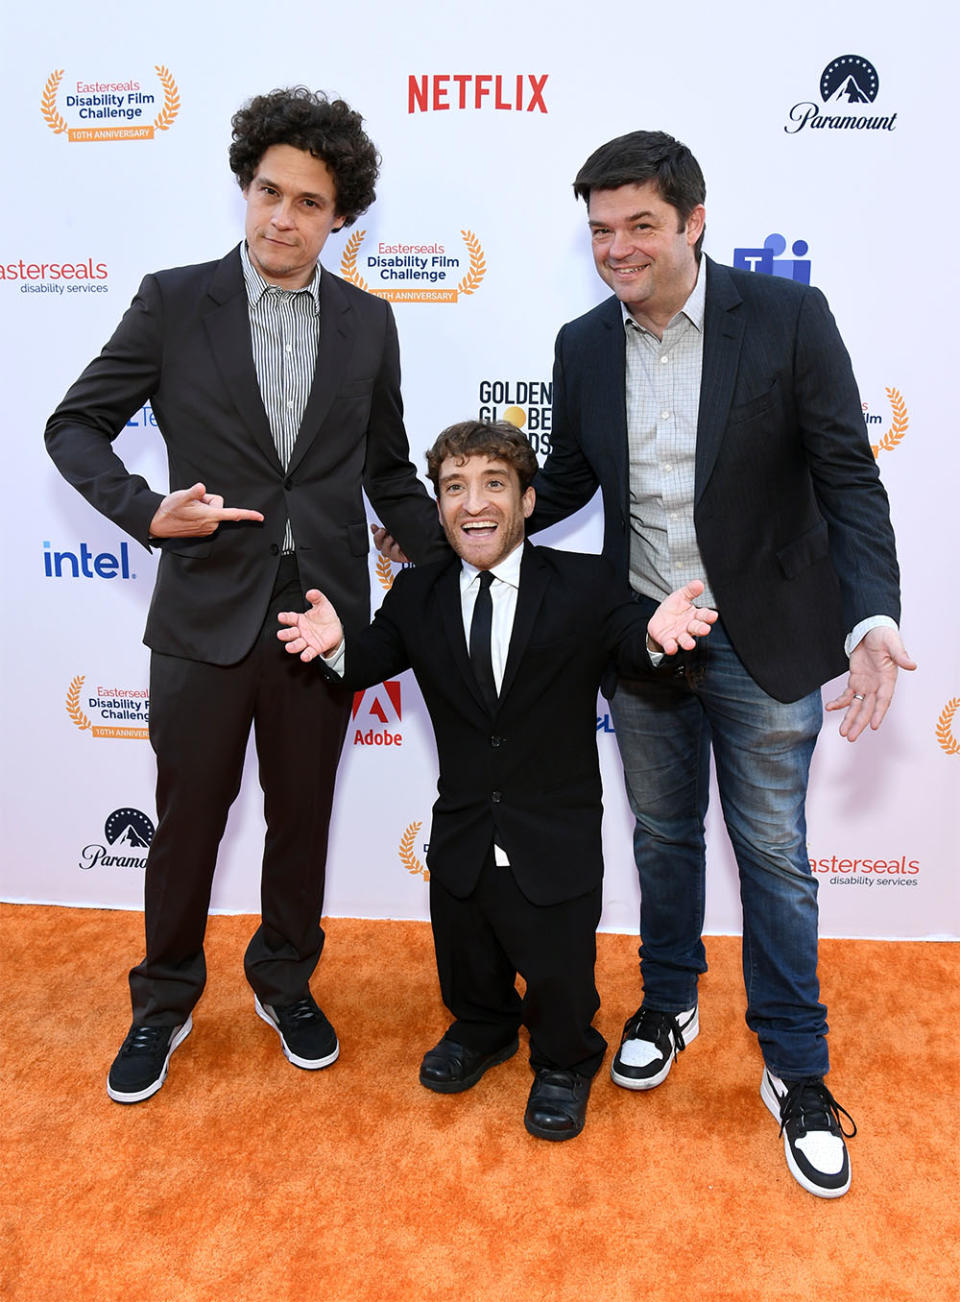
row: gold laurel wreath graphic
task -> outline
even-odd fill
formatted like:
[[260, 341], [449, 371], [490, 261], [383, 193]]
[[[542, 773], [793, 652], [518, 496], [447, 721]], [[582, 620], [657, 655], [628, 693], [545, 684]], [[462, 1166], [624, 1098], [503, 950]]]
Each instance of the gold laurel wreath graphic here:
[[358, 230], [350, 236], [345, 246], [341, 261], [341, 275], [362, 290], [368, 291], [368, 285], [357, 270], [356, 266], [358, 253], [366, 233], [365, 230]]
[[460, 231], [470, 253], [470, 271], [461, 281], [458, 287], [458, 294], [468, 295], [473, 293], [482, 281], [484, 277], [486, 269], [482, 246], [473, 232], [465, 230]]
[[388, 558], [381, 555], [378, 558], [376, 564], [376, 571], [378, 580], [384, 589], [389, 590], [393, 584], [393, 571], [391, 563]]
[[952, 722], [955, 714], [960, 705], [960, 697], [955, 697], [949, 701], [939, 716], [936, 731], [938, 742], [945, 752], [952, 755], [960, 754], [960, 744], [952, 734]]
[[56, 102], [58, 89], [65, 70], [61, 69], [53, 72], [47, 80], [41, 102], [41, 113], [48, 126], [57, 134], [67, 131], [68, 125], [66, 121], [58, 112]]
[[81, 689], [85, 680], [85, 674], [72, 678], [67, 694], [65, 708], [72, 721], [79, 729], [84, 730], [91, 728], [91, 722], [80, 708], [79, 702]]
[[164, 65], [154, 65], [165, 92], [164, 107], [154, 121], [153, 126], [155, 130], [167, 131], [176, 117], [180, 108], [180, 99], [178, 87], [172, 75]]
[[422, 825], [422, 821], [416, 821], [409, 824], [401, 840], [398, 850], [399, 856], [407, 871], [414, 875], [422, 874], [425, 881], [429, 879], [429, 871], [419, 860], [413, 852], [413, 847], [416, 836]]
[[885, 391], [891, 406], [893, 418], [890, 428], [885, 433], [878, 444], [871, 445], [874, 457], [878, 457], [880, 451], [889, 451], [896, 447], [904, 436], [909, 426], [909, 421], [907, 407], [899, 390], [886, 386]]

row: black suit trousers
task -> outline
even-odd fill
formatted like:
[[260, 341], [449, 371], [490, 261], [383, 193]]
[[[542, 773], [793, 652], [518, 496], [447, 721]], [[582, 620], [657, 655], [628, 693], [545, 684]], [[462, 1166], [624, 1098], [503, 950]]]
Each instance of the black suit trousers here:
[[[573, 1070], [592, 1077], [600, 1067], [607, 1042], [591, 1023], [600, 1003], [594, 980], [597, 929], [603, 901], [600, 886], [577, 898], [546, 906], [532, 904], [521, 892], [509, 867], [495, 865], [492, 849], [475, 888], [465, 899], [453, 895], [431, 874], [430, 909], [441, 994], [454, 1019], [445, 1036], [476, 1051], [492, 1052], [510, 1041], [522, 1023], [530, 1030], [530, 1066]], [[522, 1000], [515, 984], [518, 971], [527, 983]]]
[[169, 1026], [183, 1021], [200, 997], [206, 976], [203, 941], [217, 855], [230, 807], [239, 791], [249, 731], [254, 728], [266, 827], [261, 877], [261, 922], [244, 955], [247, 979], [262, 1002], [287, 1004], [304, 995], [324, 943], [321, 919], [328, 831], [337, 767], [348, 720], [352, 693], [321, 678], [313, 667], [288, 654], [276, 636], [278, 610], [304, 608], [304, 599], [294, 560], [285, 558], [260, 633], [251, 651], [236, 665], [222, 666], [152, 653], [150, 738], [157, 758], [157, 826], [146, 865], [145, 898], [146, 957], [130, 974], [134, 1022]]

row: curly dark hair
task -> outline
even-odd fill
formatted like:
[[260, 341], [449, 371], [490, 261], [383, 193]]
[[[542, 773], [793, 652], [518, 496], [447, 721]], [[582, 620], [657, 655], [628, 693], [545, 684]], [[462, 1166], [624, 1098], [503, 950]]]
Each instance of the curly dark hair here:
[[427, 453], [427, 475], [436, 490], [439, 486], [439, 475], [442, 464], [450, 456], [462, 461], [474, 456], [500, 459], [517, 471], [521, 492], [525, 492], [532, 482], [538, 468], [536, 456], [527, 438], [520, 429], [505, 421], [492, 422], [469, 420], [451, 426], [442, 431]]
[[254, 97], [233, 115], [232, 122], [233, 141], [229, 151], [229, 164], [243, 191], [250, 185], [263, 155], [271, 146], [283, 144], [306, 151], [326, 164], [333, 176], [336, 189], [336, 213], [348, 226], [371, 205], [375, 198], [375, 183], [379, 174], [380, 155], [362, 128], [363, 117], [342, 100], [329, 100], [323, 92], [313, 92], [302, 85]]

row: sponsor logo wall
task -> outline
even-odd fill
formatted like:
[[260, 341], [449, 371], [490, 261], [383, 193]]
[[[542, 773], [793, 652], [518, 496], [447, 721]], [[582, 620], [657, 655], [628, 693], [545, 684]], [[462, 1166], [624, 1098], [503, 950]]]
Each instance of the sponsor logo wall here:
[[[541, 461], [550, 453], [553, 341], [560, 326], [604, 298], [571, 179], [595, 146], [638, 125], [666, 129], [688, 142], [704, 166], [708, 186], [706, 251], [719, 262], [820, 287], [827, 295], [858, 374], [865, 430], [891, 498], [903, 573], [905, 641], [921, 668], [902, 680], [883, 729], [847, 745], [829, 714], [814, 762], [808, 812], [809, 861], [820, 886], [823, 935], [960, 936], [955, 814], [960, 768], [960, 627], [952, 591], [958, 470], [950, 308], [958, 293], [956, 261], [925, 214], [933, 201], [953, 212], [957, 187], [950, 122], [928, 93], [953, 81], [948, 43], [905, 41], [899, 9], [854, 0], [828, 23], [753, 6], [696, 7], [697, 42], [660, 42], [641, 79], [593, 37], [589, 15], [567, 0], [518, 6], [491, 0], [481, 24], [467, 4], [423, 0], [416, 19], [378, 0], [364, 15], [380, 53], [372, 63], [352, 12], [327, 8], [300, 14], [295, 45], [249, 38], [257, 16], [247, 0], [226, 24], [215, 11], [171, 0], [161, 30], [137, 10], [115, 14], [108, 41], [91, 41], [85, 12], [55, 0], [41, 12], [22, 9], [8, 19], [11, 64], [4, 98], [18, 195], [0, 232], [0, 317], [5, 328], [8, 489], [3, 515], [5, 622], [3, 664], [5, 899], [137, 908], [155, 813], [149, 727], [149, 656], [141, 641], [157, 559], [94, 512], [56, 473], [43, 450], [42, 426], [67, 386], [108, 338], [145, 273], [220, 256], [240, 239], [244, 205], [226, 163], [230, 114], [253, 93], [298, 81], [341, 95], [360, 109], [384, 159], [376, 204], [323, 250], [326, 268], [392, 304], [400, 333], [408, 430], [416, 464], [440, 427], [470, 416], [511, 421], [527, 433]], [[426, 918], [426, 855], [437, 774], [432, 729], [410, 673], [355, 697], [340, 776], [327, 875], [330, 914]], [[614, 726], [604, 700], [597, 702], [597, 738], [605, 789], [605, 929], [636, 931], [639, 904]], [[262, 823], [254, 756], [228, 824], [212, 903], [223, 911], [256, 911]], [[707, 930], [740, 929], [736, 872], [713, 793]], [[129, 468], [165, 492], [165, 460], [151, 403], [134, 411], [114, 446]], [[596, 503], [538, 541], [598, 551], [603, 520]], [[373, 606], [388, 592], [398, 568], [370, 553]], [[937, 176], [936, 196], [918, 189], [923, 176]], [[919, 0], [910, 20], [919, 25], [929, 0]]]

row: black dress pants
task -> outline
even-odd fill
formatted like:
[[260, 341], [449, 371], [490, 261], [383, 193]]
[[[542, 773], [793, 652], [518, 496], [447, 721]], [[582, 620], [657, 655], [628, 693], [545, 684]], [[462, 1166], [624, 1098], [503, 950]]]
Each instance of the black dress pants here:
[[201, 995], [206, 977], [203, 943], [216, 859], [230, 806], [239, 792], [249, 731], [254, 728], [266, 827], [261, 876], [261, 922], [244, 955], [247, 980], [263, 1002], [285, 1004], [304, 995], [323, 946], [322, 911], [328, 831], [337, 768], [347, 724], [352, 693], [327, 681], [317, 667], [288, 654], [276, 635], [278, 610], [304, 608], [305, 601], [293, 557], [285, 557], [257, 642], [241, 662], [226, 667], [152, 653], [150, 737], [157, 759], [157, 825], [146, 865], [145, 892], [146, 958], [129, 973], [134, 1022], [171, 1026], [184, 1020]]
[[[595, 984], [596, 932], [602, 905], [601, 886], [576, 899], [548, 906], [533, 905], [520, 890], [509, 867], [496, 866], [492, 850], [477, 885], [467, 898], [458, 898], [446, 890], [432, 872], [430, 880], [430, 909], [439, 979], [444, 1003], [455, 1018], [445, 1037], [479, 1052], [491, 1052], [511, 1041], [521, 1023], [529, 1027], [531, 1067], [574, 1070], [591, 1077], [600, 1067], [607, 1044], [591, 1023], [600, 1003]], [[515, 985], [518, 972], [524, 978], [526, 989], [522, 999]]]

